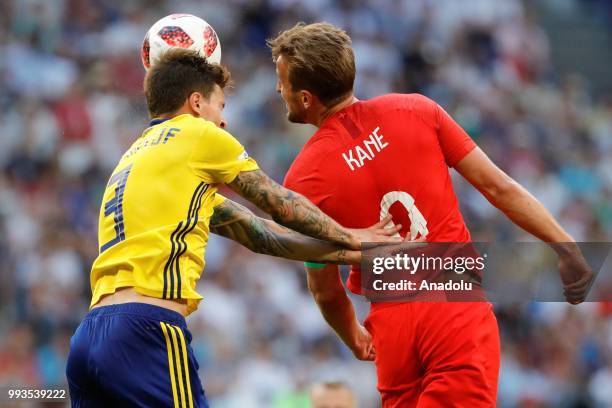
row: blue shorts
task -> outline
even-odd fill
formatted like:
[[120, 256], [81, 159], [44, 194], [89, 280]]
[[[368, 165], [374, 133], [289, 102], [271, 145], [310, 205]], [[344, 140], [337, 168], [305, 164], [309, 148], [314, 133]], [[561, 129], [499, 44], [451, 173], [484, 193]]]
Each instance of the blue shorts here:
[[69, 385], [72, 407], [170, 407], [183, 408], [208, 407], [204, 391], [198, 375], [199, 367], [190, 344], [192, 337], [187, 329], [184, 317], [178, 313], [164, 308], [141, 303], [128, 303], [95, 308], [89, 312], [77, 329], [71, 340], [66, 372]]

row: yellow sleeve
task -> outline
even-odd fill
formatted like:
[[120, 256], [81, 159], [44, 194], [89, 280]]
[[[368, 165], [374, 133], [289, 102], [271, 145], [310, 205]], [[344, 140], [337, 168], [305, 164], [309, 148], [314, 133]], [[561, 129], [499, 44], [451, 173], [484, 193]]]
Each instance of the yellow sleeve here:
[[215, 126], [213, 123], [207, 123], [204, 128], [202, 133], [196, 142], [194, 150], [191, 155], [189, 164], [193, 171], [204, 181], [211, 184], [222, 183], [226, 184], [232, 182], [239, 173], [243, 171], [250, 171], [259, 169], [255, 160], [249, 157], [243, 146], [228, 132]]

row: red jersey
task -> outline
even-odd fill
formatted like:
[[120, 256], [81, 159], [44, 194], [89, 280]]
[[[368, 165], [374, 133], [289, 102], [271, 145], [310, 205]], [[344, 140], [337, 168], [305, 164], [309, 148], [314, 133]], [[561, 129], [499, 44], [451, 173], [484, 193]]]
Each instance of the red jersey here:
[[[307, 197], [324, 212], [344, 226], [352, 228], [366, 228], [392, 213], [394, 222], [403, 225], [401, 236], [409, 235], [411, 239], [425, 238], [427, 242], [470, 242], [470, 234], [461, 215], [448, 168], [452, 167], [477, 146], [461, 127], [435, 102], [419, 94], [389, 94], [365, 101], [359, 101], [327, 118], [315, 134], [309, 139], [288, 170], [284, 183], [286, 187]], [[360, 276], [358, 267], [353, 267], [346, 286], [355, 293], [360, 293]]]

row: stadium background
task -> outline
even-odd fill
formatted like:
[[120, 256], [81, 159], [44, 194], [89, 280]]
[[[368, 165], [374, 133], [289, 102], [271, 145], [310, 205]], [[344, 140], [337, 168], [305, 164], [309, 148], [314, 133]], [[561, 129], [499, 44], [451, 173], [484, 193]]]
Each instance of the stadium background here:
[[[88, 271], [97, 252], [96, 225], [102, 190], [117, 158], [146, 125], [139, 48], [146, 29], [162, 15], [186, 11], [203, 17], [215, 27], [223, 45], [223, 61], [232, 71], [236, 85], [225, 109], [230, 131], [238, 137], [265, 170], [280, 182], [291, 160], [314, 129], [289, 124], [275, 86], [274, 68], [264, 39], [299, 21], [327, 20], [347, 28], [353, 37], [358, 69], [357, 94], [361, 99], [392, 91], [425, 93], [446, 108], [493, 158], [503, 168], [536, 194], [577, 240], [612, 241], [612, 106], [609, 44], [612, 37], [612, 5], [606, 0], [564, 0], [525, 2], [514, 0], [387, 0], [377, 1], [285, 0], [135, 1], [87, 0], [10, 0], [0, 2], [0, 219], [0, 385], [62, 386], [69, 339], [89, 303]], [[306, 289], [301, 265], [252, 254], [228, 241], [212, 238], [207, 253], [207, 267], [199, 288], [206, 299], [189, 321], [205, 387], [214, 407], [303, 406], [307, 385], [319, 379], [344, 379], [358, 392], [362, 407], [378, 406], [373, 365], [355, 361], [325, 325]], [[512, 305], [497, 309], [503, 352], [499, 397], [500, 407], [612, 407], [612, 311], [600, 303], [571, 308], [561, 303]], [[523, 240], [527, 237], [511, 225], [472, 189], [457, 179], [457, 191], [475, 240]], [[360, 315], [366, 313], [368, 304], [356, 299]]]

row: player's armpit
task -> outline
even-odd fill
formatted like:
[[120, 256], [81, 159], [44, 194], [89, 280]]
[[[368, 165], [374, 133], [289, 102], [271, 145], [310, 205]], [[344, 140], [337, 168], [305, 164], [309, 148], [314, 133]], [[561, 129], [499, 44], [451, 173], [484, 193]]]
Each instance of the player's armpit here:
[[284, 226], [315, 238], [327, 240], [357, 250], [360, 246], [360, 242], [347, 230], [325, 214], [303, 196], [281, 186], [260, 170], [241, 172], [228, 186], [262, 210], [271, 215], [273, 219]]
[[361, 256], [360, 251], [352, 251], [321, 240], [306, 236], [279, 225], [275, 222], [258, 217], [245, 207], [227, 199], [215, 207], [210, 222], [210, 230], [214, 233], [236, 241], [256, 253], [266, 254], [295, 260], [347, 264], [360, 262]]

